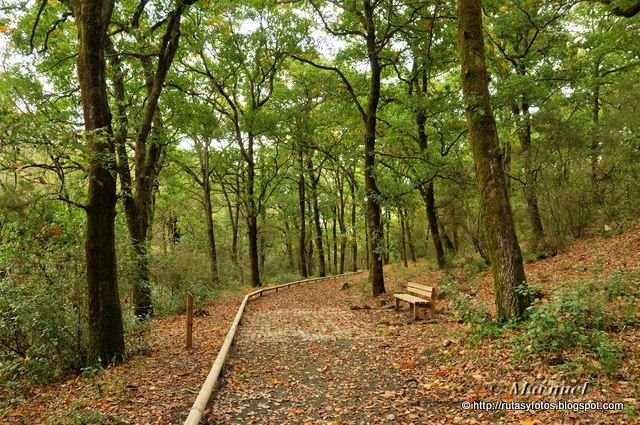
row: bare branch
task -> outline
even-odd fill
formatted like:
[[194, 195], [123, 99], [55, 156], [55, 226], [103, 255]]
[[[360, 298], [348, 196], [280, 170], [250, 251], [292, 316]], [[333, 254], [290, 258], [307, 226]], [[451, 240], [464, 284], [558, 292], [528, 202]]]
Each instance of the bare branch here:
[[81, 208], [82, 209], [87, 210], [87, 205], [82, 204], [78, 202], [72, 200], [65, 196], [60, 195], [52, 199], [62, 201], [64, 202], [75, 207]]
[[[61, 17], [54, 22], [51, 28], [47, 31], [44, 42], [44, 46], [43, 47], [38, 53], [42, 53], [46, 51], [48, 47], [48, 43], [50, 35], [57, 29], [59, 25], [60, 25], [68, 20], [68, 18], [72, 16], [72, 12], [64, 12]], [[31, 45], [32, 50], [33, 49], [33, 45]]]
[[[332, 28], [326, 20], [318, 5], [315, 1], [311, 0], [310, 3], [315, 11], [319, 16], [325, 30], [327, 32], [332, 35], [337, 36], [346, 36], [351, 35], [355, 36], [366, 37], [366, 34], [362, 32], [353, 30], [349, 30], [342, 28], [338, 29]], [[329, 1], [334, 5], [340, 8], [344, 9], [344, 5], [338, 3], [334, 1]], [[356, 13], [362, 22], [363, 18], [362, 16], [357, 10], [351, 10], [351, 12]]]

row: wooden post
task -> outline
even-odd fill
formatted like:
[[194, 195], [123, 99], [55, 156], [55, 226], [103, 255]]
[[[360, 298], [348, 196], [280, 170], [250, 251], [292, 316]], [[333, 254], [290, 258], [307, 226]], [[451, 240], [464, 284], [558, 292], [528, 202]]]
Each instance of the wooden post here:
[[192, 348], [192, 342], [193, 320], [193, 296], [190, 292], [187, 295], [187, 308], [186, 313], [187, 317], [186, 326], [186, 348], [188, 349]]

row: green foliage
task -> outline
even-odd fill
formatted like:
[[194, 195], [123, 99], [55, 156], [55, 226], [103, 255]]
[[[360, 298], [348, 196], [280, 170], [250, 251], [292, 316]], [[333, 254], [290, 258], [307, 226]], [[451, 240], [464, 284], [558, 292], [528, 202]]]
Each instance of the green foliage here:
[[487, 271], [488, 267], [487, 262], [482, 258], [475, 256], [471, 258], [465, 258], [463, 263], [462, 268], [467, 279], [471, 279]]
[[5, 236], [0, 245], [0, 267], [4, 276], [0, 278], [0, 374], [9, 380], [24, 377], [36, 381], [54, 378], [71, 370], [79, 370], [85, 363], [85, 311], [83, 258], [84, 254], [82, 247], [76, 244], [82, 233], [78, 225], [77, 211], [67, 211], [59, 204], [57, 209], [36, 204], [29, 221], [18, 213], [10, 215], [6, 225], [13, 236]]
[[457, 283], [454, 277], [450, 275], [443, 277], [438, 285], [438, 295], [451, 301], [454, 307], [457, 320], [461, 322], [469, 325], [469, 332], [467, 335], [467, 341], [472, 344], [476, 344], [483, 339], [487, 338], [494, 339], [502, 336], [504, 327], [492, 320], [488, 307], [481, 301], [461, 291], [460, 284]]
[[129, 312], [127, 314], [123, 315], [126, 347], [127, 355], [142, 354], [149, 354], [152, 348], [151, 329], [151, 324], [147, 321], [141, 320]]
[[155, 312], [159, 315], [182, 314], [185, 310], [186, 294], [190, 291], [198, 300], [205, 301], [214, 298], [216, 289], [211, 284], [207, 267], [193, 267], [194, 261], [206, 266], [208, 259], [201, 253], [195, 252], [184, 246], [172, 253], [152, 255], [152, 287]]
[[295, 272], [281, 272], [283, 273], [276, 274], [268, 277], [265, 281], [265, 285], [275, 285], [302, 280], [301, 276]]
[[582, 349], [587, 356], [597, 358], [604, 373], [613, 373], [621, 364], [621, 346], [612, 340], [609, 332], [619, 330], [626, 326], [637, 324], [638, 316], [635, 305], [640, 294], [638, 283], [632, 276], [617, 272], [610, 278], [583, 283], [575, 281], [570, 288], [561, 288], [551, 295], [549, 300], [537, 301], [529, 308], [529, 320], [526, 326], [526, 336], [529, 347], [529, 353], [545, 358], [563, 356], [568, 350]]

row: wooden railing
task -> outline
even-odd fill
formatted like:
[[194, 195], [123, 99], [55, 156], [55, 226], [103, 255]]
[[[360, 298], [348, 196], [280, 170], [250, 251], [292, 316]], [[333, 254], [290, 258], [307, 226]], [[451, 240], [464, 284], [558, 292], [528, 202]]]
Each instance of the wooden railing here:
[[324, 280], [342, 278], [357, 274], [364, 273], [361, 271], [337, 275], [307, 279], [274, 286], [261, 288], [246, 295], [243, 300], [221, 348], [205, 381], [183, 425], [198, 425], [201, 419], [225, 362], [245, 309], [248, 302], [253, 298], [263, 296], [263, 294], [273, 291], [277, 292], [282, 289], [292, 286], [306, 284]]

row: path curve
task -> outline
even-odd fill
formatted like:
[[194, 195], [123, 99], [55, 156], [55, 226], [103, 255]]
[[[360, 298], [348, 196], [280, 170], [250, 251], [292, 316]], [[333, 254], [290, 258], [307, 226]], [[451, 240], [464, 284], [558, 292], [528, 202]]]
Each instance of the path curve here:
[[[277, 297], [266, 297], [252, 302], [247, 308], [237, 335], [236, 346], [228, 361], [221, 387], [211, 401], [207, 424], [317, 424], [422, 423], [428, 409], [421, 401], [419, 381], [413, 374], [415, 348], [394, 344], [393, 336], [403, 332], [414, 332], [432, 325], [426, 322], [408, 326], [407, 313], [393, 311], [387, 308], [351, 309], [364, 304], [366, 298], [361, 277], [320, 282], [280, 292]], [[345, 280], [353, 284], [350, 290], [342, 290]]]

